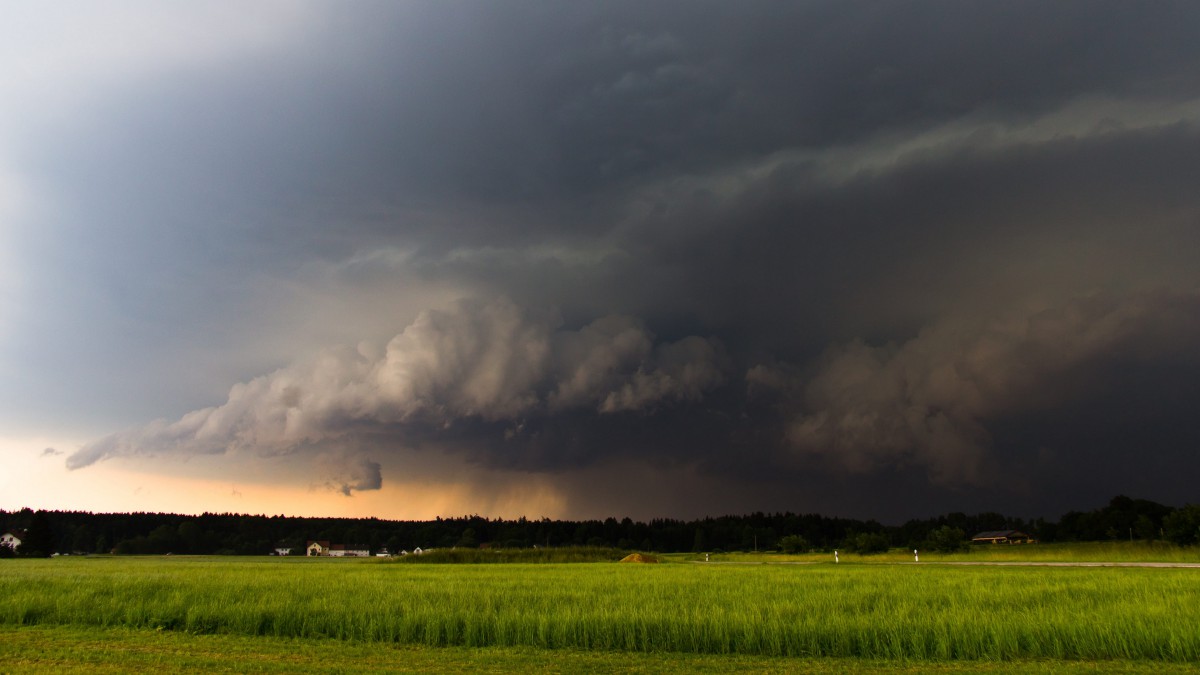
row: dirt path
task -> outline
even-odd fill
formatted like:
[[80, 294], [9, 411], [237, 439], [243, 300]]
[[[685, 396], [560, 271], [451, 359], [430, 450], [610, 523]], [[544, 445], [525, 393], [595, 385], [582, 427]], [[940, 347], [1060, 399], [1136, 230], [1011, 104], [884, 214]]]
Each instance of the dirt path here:
[[[1164, 562], [1047, 562], [1039, 561], [931, 561], [923, 563], [922, 562], [882, 562], [866, 564], [893, 565], [919, 565], [974, 566], [1034, 566], [1057, 567], [1122, 567], [1145, 568], [1200, 568], [1200, 563]], [[799, 565], [824, 564], [824, 561], [688, 561], [694, 564], [711, 565]], [[850, 563], [846, 564], [863, 564], [861, 563]]]
[[710, 565], [804, 565], [823, 564], [825, 561], [700, 561], [695, 560], [691, 561], [685, 561], [693, 564]]
[[[1158, 562], [1049, 562], [1027, 561], [947, 561], [945, 562], [931, 562], [926, 564], [969, 566], [1039, 566], [1062, 567], [1132, 567], [1155, 568], [1200, 568], [1200, 563]], [[921, 564], [919, 563], [904, 563], [908, 564]]]

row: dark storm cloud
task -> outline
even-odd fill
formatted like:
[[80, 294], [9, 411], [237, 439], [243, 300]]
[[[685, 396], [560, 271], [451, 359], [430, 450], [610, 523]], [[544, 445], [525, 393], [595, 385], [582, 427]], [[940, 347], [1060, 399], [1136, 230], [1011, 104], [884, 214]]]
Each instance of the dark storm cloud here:
[[[1200, 365], [1200, 351], [1194, 346], [1200, 334], [1200, 295], [1152, 293], [1128, 298], [1090, 297], [1023, 316], [996, 319], [983, 324], [936, 324], [902, 345], [873, 347], [857, 342], [831, 349], [804, 383], [801, 410], [787, 431], [788, 442], [800, 453], [827, 455], [850, 471], [867, 471], [880, 464], [913, 464], [927, 467], [934, 481], [981, 483], [995, 473], [989, 452], [992, 442], [987, 423], [997, 418], [1060, 408], [1072, 401], [1122, 385], [1123, 377], [1103, 376], [1113, 364], [1173, 365], [1184, 369]], [[772, 385], [787, 377], [753, 369], [748, 378], [757, 383]], [[1155, 399], [1162, 393], [1149, 389], [1142, 394]]]
[[[1200, 9], [1187, 4], [1063, 3], [572, 3], [303, 5], [311, 18], [250, 58], [150, 70], [83, 93], [79, 104], [46, 116], [18, 108], [21, 135], [0, 135], [0, 172], [14, 169], [50, 198], [21, 224], [14, 251], [43, 264], [22, 273], [23, 332], [8, 342], [25, 357], [15, 371], [26, 395], [4, 391], [5, 406], [29, 415], [45, 399], [130, 429], [90, 443], [67, 459], [73, 468], [118, 455], [239, 452], [320, 454], [325, 485], [345, 493], [379, 488], [393, 454], [446, 452], [483, 466], [537, 471], [606, 470], [606, 460], [694, 471], [693, 488], [712, 476], [728, 477], [730, 504], [763, 488], [780, 507], [796, 485], [822, 504], [837, 504], [836, 488], [933, 485], [928, 505], [969, 484], [979, 505], [1007, 493], [980, 488], [991, 470], [1013, 465], [1085, 489], [1066, 467], [1101, 456], [1089, 484], [1117, 485], [1119, 448], [1104, 436], [1153, 418], [1158, 456], [1183, 461], [1184, 409], [1163, 404], [1154, 415], [1084, 414], [1140, 408], [1115, 393], [1132, 387], [1152, 402], [1183, 386], [1168, 373], [1194, 368], [1200, 173]], [[1097, 439], [1090, 448], [1068, 441], [1073, 433]], [[1164, 496], [1179, 494], [1166, 471]]]
[[833, 338], [903, 338], [943, 312], [993, 312], [1034, 297], [1055, 301], [1100, 288], [1123, 290], [1151, 285], [1194, 285], [1199, 279], [1188, 261], [1200, 252], [1200, 231], [1195, 226], [1195, 202], [1189, 187], [1200, 175], [1192, 156], [1200, 149], [1200, 134], [1191, 125], [1008, 147], [965, 147], [879, 172], [866, 172], [836, 186], [817, 179], [803, 164], [780, 167], [730, 198], [705, 200], [648, 222], [640, 233], [653, 241], [641, 251], [646, 278], [674, 274], [670, 303], [717, 324], [728, 344], [768, 350], [777, 357], [804, 358]]
[[[1130, 19], [1128, 9], [1104, 11], [1093, 4], [1042, 6], [771, 4], [724, 6], [514, 3], [490, 6], [368, 5], [356, 12], [330, 10], [327, 19], [298, 37], [295, 49], [225, 69], [143, 77], [87, 105], [31, 146], [29, 163], [76, 185], [93, 178], [87, 207], [175, 212], [186, 230], [251, 228], [249, 256], [270, 258], [270, 249], [302, 246], [333, 254], [375, 243], [371, 236], [409, 236], [428, 247], [524, 242], [606, 229], [613, 223], [578, 210], [579, 203], [653, 178], [708, 171], [791, 148], [826, 148], [893, 132], [906, 133], [979, 112], [1018, 122], [1082, 97], [1129, 97], [1157, 102], [1194, 99], [1200, 80], [1190, 65], [1198, 60], [1194, 10], [1165, 8]], [[121, 230], [152, 227], [138, 217], [112, 223]]]

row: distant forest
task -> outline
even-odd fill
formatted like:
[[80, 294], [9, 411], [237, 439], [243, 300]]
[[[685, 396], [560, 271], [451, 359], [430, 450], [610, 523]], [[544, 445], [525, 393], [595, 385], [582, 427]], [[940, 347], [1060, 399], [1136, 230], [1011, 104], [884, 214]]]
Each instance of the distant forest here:
[[[854, 549], [868, 545], [930, 549], [960, 544], [979, 531], [1016, 529], [1044, 542], [1126, 540], [1167, 540], [1182, 545], [1194, 545], [1200, 537], [1200, 506], [1174, 507], [1118, 495], [1102, 508], [1086, 512], [1068, 512], [1057, 521], [1025, 520], [994, 513], [971, 515], [956, 513], [887, 527], [873, 520], [844, 519], [813, 514], [757, 513], [690, 520], [658, 519], [638, 523], [628, 518], [584, 521], [487, 519], [476, 515], [427, 521], [398, 521], [373, 518], [319, 518], [205, 513], [197, 516], [156, 513], [98, 513], [67, 511], [0, 511], [0, 531], [22, 534], [21, 555], [84, 554], [94, 553], [267, 555], [282, 547], [302, 556], [308, 540], [322, 540], [377, 552], [437, 548], [601, 546], [655, 552]], [[0, 555], [12, 555], [6, 546]]]

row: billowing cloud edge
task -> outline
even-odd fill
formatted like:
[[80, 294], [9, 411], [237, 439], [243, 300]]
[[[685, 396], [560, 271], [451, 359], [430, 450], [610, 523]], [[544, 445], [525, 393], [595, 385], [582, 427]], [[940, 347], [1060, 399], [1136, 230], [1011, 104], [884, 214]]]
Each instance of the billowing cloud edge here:
[[658, 406], [697, 401], [726, 380], [727, 367], [722, 345], [714, 339], [691, 336], [672, 342], [659, 341], [636, 317], [617, 315], [602, 317], [576, 330], [562, 330], [557, 316], [539, 316], [503, 298], [490, 301], [464, 300], [445, 310], [426, 310], [382, 348], [367, 345], [326, 349], [312, 358], [233, 386], [223, 404], [193, 411], [174, 421], [159, 420], [87, 443], [66, 459], [67, 468], [79, 469], [111, 457], [168, 454], [233, 454], [284, 455], [310, 449], [320, 454], [329, 487], [347, 494], [381, 486], [379, 463], [351, 450], [361, 438], [385, 436], [410, 426], [437, 429], [466, 419], [511, 423], [573, 411], [589, 411], [597, 415], [653, 412]]

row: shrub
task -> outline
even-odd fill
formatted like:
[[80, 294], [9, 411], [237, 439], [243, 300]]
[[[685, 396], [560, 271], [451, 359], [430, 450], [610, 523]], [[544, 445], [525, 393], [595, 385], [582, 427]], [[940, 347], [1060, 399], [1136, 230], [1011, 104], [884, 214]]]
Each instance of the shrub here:
[[779, 539], [779, 545], [783, 553], [790, 554], [801, 553], [809, 550], [810, 546], [809, 542], [802, 536], [798, 535], [789, 535]]
[[1181, 546], [1193, 545], [1200, 542], [1200, 505], [1187, 505], [1166, 516], [1163, 521], [1163, 529], [1165, 537], [1171, 542]]
[[935, 551], [949, 553], [970, 549], [966, 538], [966, 534], [962, 529], [945, 525], [931, 532], [925, 544], [925, 548]]
[[865, 555], [875, 554], [887, 552], [889, 548], [889, 542], [886, 536], [880, 533], [860, 533], [850, 538], [848, 548], [854, 552]]

